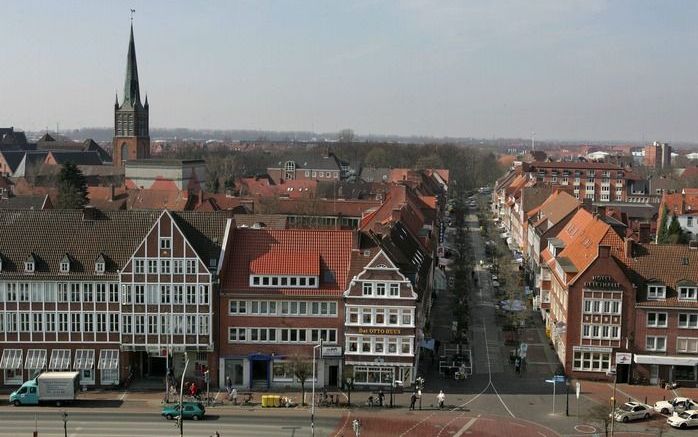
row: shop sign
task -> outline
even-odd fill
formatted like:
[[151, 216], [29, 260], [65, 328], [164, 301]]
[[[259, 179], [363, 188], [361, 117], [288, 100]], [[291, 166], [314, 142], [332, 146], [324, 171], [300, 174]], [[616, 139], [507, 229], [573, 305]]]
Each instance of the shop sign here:
[[401, 329], [378, 328], [359, 328], [358, 330], [359, 334], [364, 334], [385, 335], [401, 335]]
[[574, 346], [574, 350], [584, 352], [593, 352], [610, 353], [612, 352], [612, 348], [599, 347], [589, 346]]
[[325, 357], [341, 357], [342, 355], [342, 347], [340, 346], [322, 346], [322, 356]]

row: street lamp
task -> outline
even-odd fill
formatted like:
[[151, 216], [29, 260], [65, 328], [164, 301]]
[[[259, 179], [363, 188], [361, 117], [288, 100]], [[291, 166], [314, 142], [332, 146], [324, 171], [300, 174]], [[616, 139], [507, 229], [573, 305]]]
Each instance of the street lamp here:
[[185, 352], [186, 359], [184, 368], [181, 379], [180, 385], [179, 408], [178, 422], [179, 422], [180, 437], [183, 437], [183, 392], [184, 380], [189, 363], [188, 357]]
[[[313, 372], [312, 389], [311, 422], [311, 434], [313, 437], [315, 436], [314, 429], [314, 423], [315, 401], [315, 393], [316, 371], [316, 351], [317, 349], [322, 347], [322, 338], [318, 345], [313, 346], [313, 353], [312, 364]], [[320, 353], [322, 352], [320, 349]]]
[[615, 369], [610, 369], [607, 373], [608, 377], [609, 376], [613, 375], [614, 379], [613, 388], [613, 394], [611, 399], [612, 403], [611, 412], [611, 436], [614, 436], [615, 415], [616, 401], [616, 395], [617, 373], [617, 362]]

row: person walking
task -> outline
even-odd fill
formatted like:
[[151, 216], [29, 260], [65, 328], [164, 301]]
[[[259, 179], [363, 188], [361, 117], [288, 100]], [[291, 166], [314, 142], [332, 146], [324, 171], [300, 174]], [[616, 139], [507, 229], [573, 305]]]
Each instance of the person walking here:
[[226, 379], [226, 387], [228, 395], [229, 396], [230, 396], [233, 386], [231, 378], [228, 376]]
[[441, 389], [437, 396], [437, 401], [439, 409], [442, 409], [444, 405], [445, 399], [445, 395]]
[[232, 388], [232, 389], [229, 396], [233, 403], [233, 405], [237, 405], [237, 397], [238, 395], [237, 390], [236, 388]]
[[416, 392], [413, 391], [413, 392], [410, 399], [410, 410], [414, 410], [415, 408], [415, 404], [417, 400], [417, 396]]
[[196, 383], [194, 382], [192, 382], [190, 386], [190, 394], [192, 398], [196, 398], [198, 393], [198, 389]]
[[378, 395], [378, 399], [379, 407], [383, 407], [384, 399], [384, 394], [382, 390], [383, 389], [380, 389]]

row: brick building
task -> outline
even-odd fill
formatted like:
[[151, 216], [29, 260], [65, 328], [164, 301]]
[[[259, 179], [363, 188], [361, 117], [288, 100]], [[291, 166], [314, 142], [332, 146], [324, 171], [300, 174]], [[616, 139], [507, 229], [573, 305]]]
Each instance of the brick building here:
[[626, 201], [629, 195], [633, 194], [635, 181], [630, 171], [623, 167], [615, 164], [598, 162], [560, 161], [558, 162], [533, 162], [525, 166], [524, 171], [539, 182], [572, 187], [573, 193], [578, 199], [586, 199], [603, 202], [616, 201]]
[[655, 141], [653, 144], [645, 146], [643, 149], [644, 155], [643, 164], [648, 167], [657, 168], [667, 168], [671, 167], [671, 158], [672, 148], [666, 143]]
[[312, 360], [314, 346], [323, 341], [323, 352], [319, 360], [317, 377], [319, 385], [338, 386], [341, 380], [344, 313], [343, 294], [348, 285], [352, 250], [355, 244], [356, 233], [346, 230], [279, 230], [239, 228], [230, 232], [225, 243], [230, 255], [226, 262], [221, 280], [220, 317], [219, 384], [223, 384], [228, 376], [236, 387], [261, 388], [294, 386], [299, 385], [293, 371], [294, 363]]
[[[215, 279], [219, 271], [223, 238], [230, 222], [225, 213], [172, 213], [165, 211], [101, 211], [87, 207], [85, 210], [0, 211], [0, 336], [2, 384], [18, 384], [42, 370], [80, 370], [82, 385], [110, 385], [119, 383], [132, 371], [135, 377], [163, 377], [167, 360], [177, 375], [181, 374], [185, 354], [198, 365], [215, 365], [212, 355], [214, 345]], [[188, 371], [188, 377], [200, 377], [193, 364]]]

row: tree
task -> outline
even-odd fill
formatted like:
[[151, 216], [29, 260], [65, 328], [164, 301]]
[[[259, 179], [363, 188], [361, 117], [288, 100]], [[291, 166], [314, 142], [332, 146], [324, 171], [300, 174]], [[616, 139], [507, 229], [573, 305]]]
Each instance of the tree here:
[[660, 213], [661, 213], [661, 218], [659, 227], [657, 231], [657, 244], [666, 244], [667, 240], [668, 217], [669, 211], [667, 207], [665, 206]]
[[365, 157], [363, 163], [365, 168], [366, 167], [381, 168], [386, 167], [390, 167], [391, 161], [391, 157], [389, 153], [383, 148], [379, 147], [375, 147], [368, 152]]
[[293, 371], [294, 376], [297, 378], [301, 385], [301, 402], [303, 407], [305, 404], [305, 383], [309, 377], [311, 377], [313, 372], [312, 361], [308, 358], [304, 356], [298, 355], [294, 355], [291, 359], [291, 364]]
[[443, 162], [440, 156], [435, 153], [431, 153], [431, 154], [419, 157], [415, 164], [415, 169], [437, 169], [444, 168]]
[[59, 174], [59, 178], [58, 209], [81, 209], [88, 203], [86, 178], [74, 162], [68, 162], [63, 165]]
[[672, 215], [671, 221], [667, 231], [667, 242], [671, 244], [686, 244], [687, 240], [686, 235], [681, 226], [676, 215]]

